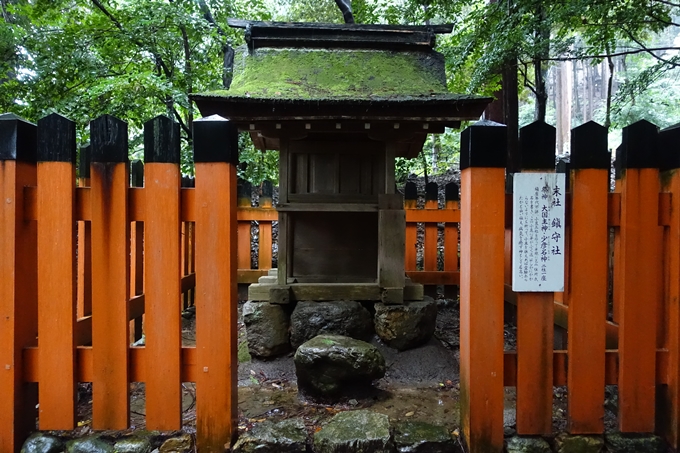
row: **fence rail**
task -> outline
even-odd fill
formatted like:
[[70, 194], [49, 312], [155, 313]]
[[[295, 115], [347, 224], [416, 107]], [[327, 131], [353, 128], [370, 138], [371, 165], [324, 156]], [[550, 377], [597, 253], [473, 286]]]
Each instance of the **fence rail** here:
[[[146, 382], [148, 429], [181, 429], [181, 382], [197, 383], [197, 439], [199, 451], [219, 451], [234, 438], [236, 415], [236, 284], [254, 282], [274, 264], [276, 247], [271, 183], [262, 185], [258, 208], [252, 205], [251, 188], [244, 184], [237, 190], [235, 152], [235, 128], [227, 121], [196, 121], [194, 127], [196, 179], [183, 181], [180, 177], [177, 126], [162, 116], [146, 124], [145, 166], [127, 163], [126, 124], [108, 115], [91, 122], [91, 149], [81, 151], [77, 179], [74, 125], [66, 119], [54, 114], [33, 125], [15, 117], [0, 119], [0, 265], [0, 384], [8, 397], [0, 399], [0, 451], [17, 451], [37, 419], [39, 430], [72, 429], [76, 424], [76, 384], [93, 381], [93, 428], [122, 429], [129, 427], [129, 382]], [[460, 290], [462, 427], [470, 451], [503, 451], [503, 386], [517, 387], [517, 434], [540, 435], [552, 432], [552, 386], [568, 386], [568, 430], [573, 434], [602, 434], [605, 384], [619, 386], [618, 428], [625, 433], [660, 433], [677, 449], [680, 438], [680, 128], [662, 131], [646, 121], [625, 128], [623, 145], [617, 152], [617, 187], [610, 192], [610, 164], [605, 129], [591, 122], [574, 130], [568, 175], [565, 288], [564, 293], [512, 293], [511, 285], [512, 197], [506, 193], [504, 127], [474, 125], [462, 132], [462, 185], [448, 184], [440, 208], [435, 184], [428, 184], [420, 208], [414, 184], [405, 186], [406, 235], [405, 268], [407, 275], [430, 290], [442, 284], [450, 297]], [[523, 171], [554, 171], [554, 129], [539, 122], [520, 131]], [[503, 300], [517, 304], [517, 351], [503, 351]], [[196, 347], [182, 347], [180, 311], [196, 304]], [[553, 323], [568, 329], [567, 350], [553, 350]], [[133, 345], [145, 333], [145, 346]]]

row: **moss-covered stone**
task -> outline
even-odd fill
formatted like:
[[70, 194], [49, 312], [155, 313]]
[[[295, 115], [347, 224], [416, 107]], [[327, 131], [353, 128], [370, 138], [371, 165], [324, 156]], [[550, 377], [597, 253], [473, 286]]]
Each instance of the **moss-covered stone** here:
[[443, 56], [435, 52], [402, 52], [375, 50], [317, 49], [284, 49], [260, 48], [251, 55], [242, 50], [235, 61], [234, 78], [230, 90], [219, 91], [205, 94], [216, 96], [245, 96], [254, 98], [303, 99], [363, 98], [401, 96], [427, 96], [447, 93]]
[[555, 448], [558, 453], [599, 453], [603, 450], [604, 444], [604, 440], [602, 437], [596, 436], [570, 435], [562, 434], [555, 438]]
[[607, 450], [611, 453], [662, 453], [666, 451], [666, 446], [664, 442], [660, 437], [652, 435], [630, 435], [619, 433], [606, 434], [606, 444]]
[[314, 436], [314, 445], [316, 453], [391, 453], [394, 446], [390, 435], [389, 420], [386, 415], [374, 413], [366, 410], [340, 412]]
[[445, 427], [417, 421], [407, 421], [399, 423], [395, 426], [394, 437], [395, 445], [399, 453], [447, 453], [456, 451], [455, 444], [449, 432]]
[[306, 450], [306, 442], [307, 438], [306, 429], [303, 420], [299, 418], [293, 418], [276, 423], [269, 421], [263, 422], [255, 426], [251, 432], [246, 433], [239, 438], [233, 449], [234, 453], [304, 453]]
[[30, 435], [21, 448], [21, 453], [62, 453], [64, 446], [62, 440], [55, 436], [41, 432], [37, 432]]
[[386, 369], [384, 357], [376, 347], [368, 343], [348, 337], [333, 335], [320, 335], [303, 344], [299, 347], [294, 356], [294, 360], [299, 389], [316, 396], [329, 397], [336, 395], [344, 390], [356, 391], [369, 386], [373, 380], [383, 377]]
[[65, 452], [68, 453], [114, 453], [114, 446], [97, 436], [93, 436], [91, 437], [86, 437], [72, 440], [67, 442]]
[[152, 449], [151, 438], [147, 433], [137, 435], [121, 439], [115, 442], [114, 447], [114, 453], [150, 453]]
[[507, 440], [506, 447], [508, 453], [551, 453], [551, 449], [549, 444], [543, 437], [525, 437], [515, 436]]
[[193, 446], [193, 440], [191, 435], [187, 434], [181, 434], [181, 435], [172, 437], [164, 441], [159, 450], [160, 453], [189, 453], [194, 451]]

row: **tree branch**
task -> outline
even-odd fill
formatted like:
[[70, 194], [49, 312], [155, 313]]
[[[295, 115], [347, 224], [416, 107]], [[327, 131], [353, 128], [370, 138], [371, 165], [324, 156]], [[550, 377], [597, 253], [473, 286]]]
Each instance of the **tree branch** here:
[[675, 67], [680, 66], [680, 65], [665, 59], [657, 55], [652, 51], [646, 48], [646, 46], [634, 36], [632, 32], [625, 27], [622, 28], [632, 41], [633, 41], [638, 45], [647, 53], [658, 60], [668, 65]]
[[652, 0], [654, 1], [658, 3], [659, 3], [673, 7], [680, 7], [680, 3], [677, 3], [665, 0]]
[[177, 118], [179, 124], [182, 129], [187, 135], [187, 140], [190, 141], [192, 140], [192, 135], [190, 127], [185, 123], [181, 115], [177, 110], [177, 109], [173, 107], [172, 109], [175, 117]]
[[[146, 46], [140, 41], [134, 38], [134, 37], [127, 33], [123, 26], [106, 8], [99, 0], [92, 0], [92, 2], [104, 15], [108, 17], [113, 24], [132, 42], [142, 49], [146, 50]], [[155, 51], [151, 50], [151, 52], [155, 59], [157, 64], [162, 68], [165, 75], [169, 80], [172, 76], [172, 72], [169, 68], [165, 63], [160, 55]]]
[[[592, 59], [604, 59], [611, 57], [630, 55], [647, 52], [665, 51], [674, 50], [680, 50], [680, 47], [672, 46], [667, 46], [669, 47], [641, 48], [628, 50], [624, 51], [614, 52], [610, 54], [598, 54], [590, 55], [570, 56], [552, 57], [544, 58], [543, 61], [578, 61]], [[658, 58], [655, 54], [654, 58]]]

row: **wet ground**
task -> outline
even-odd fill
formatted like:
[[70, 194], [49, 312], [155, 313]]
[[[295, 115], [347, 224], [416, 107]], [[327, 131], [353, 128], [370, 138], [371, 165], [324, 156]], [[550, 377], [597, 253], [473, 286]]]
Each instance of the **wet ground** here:
[[[292, 354], [266, 361], [250, 358], [247, 352], [245, 326], [239, 317], [239, 368], [238, 372], [239, 420], [239, 431], [249, 431], [254, 424], [267, 420], [279, 420], [294, 417], [302, 417], [311, 433], [319, 429], [324, 422], [341, 410], [368, 409], [390, 416], [391, 421], [418, 420], [444, 426], [454, 434], [459, 428], [459, 330], [458, 305], [456, 301], [440, 299], [435, 336], [427, 344], [415, 349], [399, 352], [386, 346], [376, 337], [371, 341], [384, 355], [388, 367], [385, 377], [376, 381], [374, 391], [360, 395], [348, 395], [336, 401], [318, 402], [298, 394]], [[131, 384], [131, 431], [145, 428], [144, 383]], [[195, 431], [195, 384], [183, 383], [183, 425], [186, 432]], [[553, 410], [554, 432], [564, 431], [566, 424], [566, 387], [555, 387]], [[82, 421], [75, 435], [83, 435], [89, 432], [91, 405], [87, 402], [91, 398], [88, 386], [84, 384], [79, 412]], [[505, 388], [504, 424], [508, 433], [513, 433], [515, 422], [515, 388]], [[608, 430], [615, 430], [616, 388], [608, 388], [605, 423]], [[183, 320], [183, 345], [195, 346], [195, 318], [189, 317]], [[514, 349], [516, 338], [514, 325], [505, 325], [506, 350]]]

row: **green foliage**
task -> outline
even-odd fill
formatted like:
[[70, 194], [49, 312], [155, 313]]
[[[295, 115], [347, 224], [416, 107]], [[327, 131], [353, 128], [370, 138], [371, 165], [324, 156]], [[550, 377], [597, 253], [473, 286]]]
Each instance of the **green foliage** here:
[[263, 152], [256, 149], [253, 145], [248, 133], [244, 132], [239, 135], [239, 163], [238, 176], [243, 179], [250, 181], [253, 185], [259, 185], [265, 180], [272, 181], [276, 186], [278, 183], [278, 173], [279, 155], [277, 151], [269, 151]]

